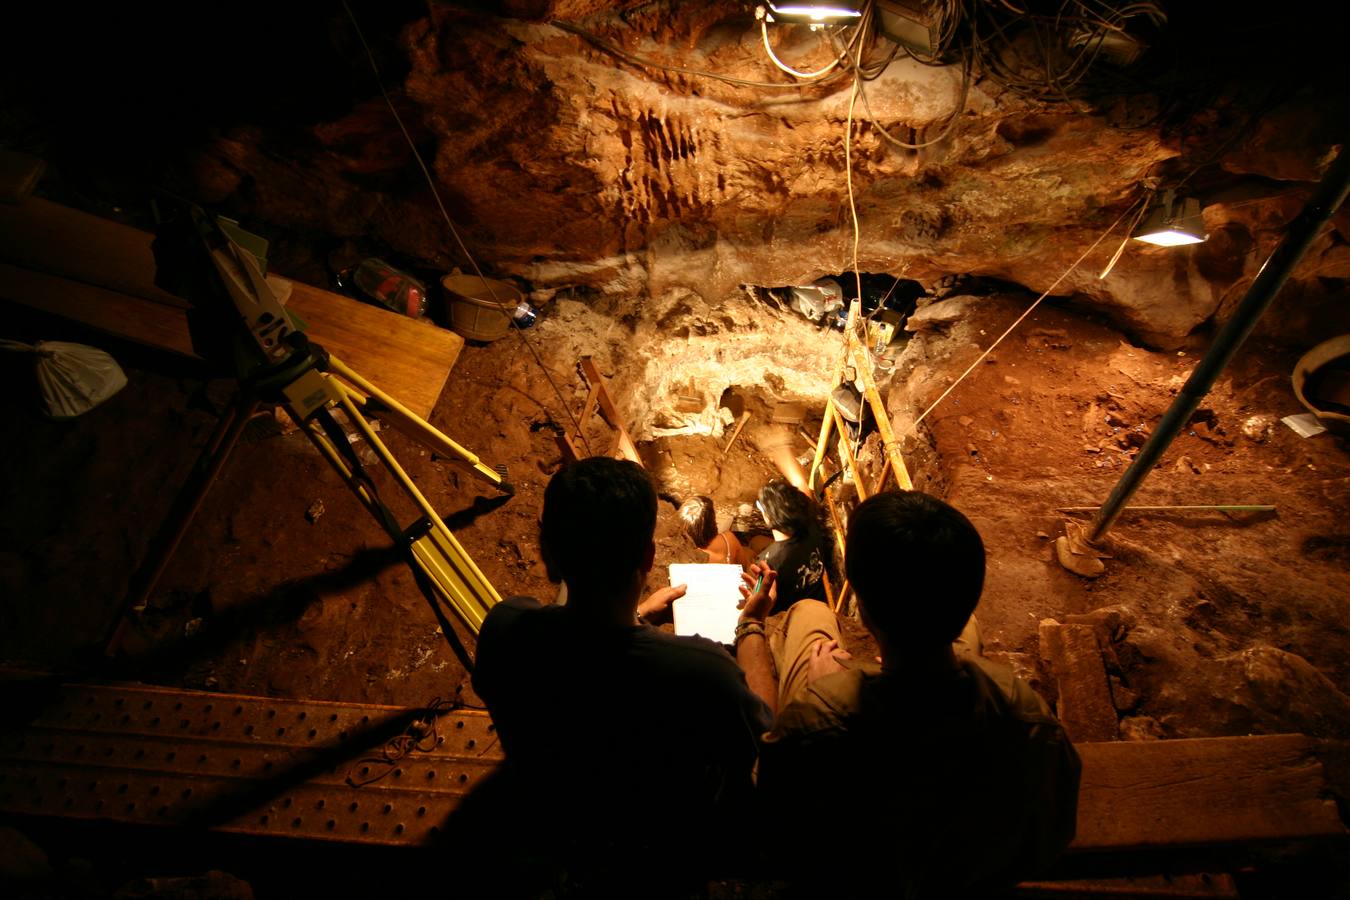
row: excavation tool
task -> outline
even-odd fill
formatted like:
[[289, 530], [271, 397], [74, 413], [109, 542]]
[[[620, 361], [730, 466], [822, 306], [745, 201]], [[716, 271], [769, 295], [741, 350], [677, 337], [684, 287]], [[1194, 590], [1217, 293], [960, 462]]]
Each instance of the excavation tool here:
[[[264, 271], [266, 242], [228, 220], [214, 216], [193, 205], [177, 201], [157, 204], [159, 225], [154, 246], [157, 285], [194, 303], [189, 319], [195, 349], [212, 364], [229, 370], [240, 386], [235, 403], [220, 420], [136, 575], [104, 649], [109, 657], [118, 651], [132, 611], [143, 608], [178, 545], [252, 415], [263, 405], [281, 406], [401, 550], [453, 650], [469, 669], [473, 665], [445, 613], [447, 607], [475, 637], [489, 609], [500, 600], [499, 594], [378, 435], [369, 418], [375, 415], [506, 495], [515, 493], [504, 467], [487, 464], [306, 337], [303, 322], [286, 310]], [[405, 528], [381, 499], [338, 416], [339, 411], [421, 514]]]

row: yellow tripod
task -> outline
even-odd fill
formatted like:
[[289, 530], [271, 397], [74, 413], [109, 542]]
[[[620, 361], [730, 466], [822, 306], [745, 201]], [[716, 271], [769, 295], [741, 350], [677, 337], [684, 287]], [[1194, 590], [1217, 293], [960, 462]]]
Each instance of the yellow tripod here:
[[[188, 287], [206, 317], [202, 327], [213, 337], [223, 331], [233, 336], [232, 346], [224, 349], [218, 338], [213, 345], [221, 356], [232, 351], [241, 390], [236, 403], [221, 419], [150, 547], [104, 644], [105, 656], [118, 653], [131, 611], [143, 609], [187, 529], [254, 412], [266, 402], [282, 406], [405, 555], [420, 590], [428, 599], [446, 638], [468, 669], [473, 665], [444, 612], [446, 605], [475, 637], [488, 611], [501, 597], [369, 423], [368, 415], [378, 415], [393, 427], [457, 463], [504, 494], [514, 494], [503, 467], [491, 467], [317, 345], [308, 341], [300, 325], [283, 309], [264, 278], [257, 254], [240, 244], [254, 237], [193, 207], [163, 228], [155, 246], [160, 271], [178, 277], [173, 284]], [[401, 526], [384, 501], [333, 413], [340, 408], [422, 515], [408, 527]]]

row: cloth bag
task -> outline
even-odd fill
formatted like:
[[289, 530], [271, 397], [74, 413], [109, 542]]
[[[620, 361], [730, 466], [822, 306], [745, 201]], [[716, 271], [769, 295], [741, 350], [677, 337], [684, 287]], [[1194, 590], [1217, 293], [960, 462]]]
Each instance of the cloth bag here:
[[126, 376], [115, 360], [104, 351], [82, 344], [54, 341], [40, 341], [33, 345], [11, 340], [0, 340], [0, 350], [33, 354], [36, 375], [46, 414], [54, 419], [70, 419], [89, 411], [121, 390], [127, 383]]

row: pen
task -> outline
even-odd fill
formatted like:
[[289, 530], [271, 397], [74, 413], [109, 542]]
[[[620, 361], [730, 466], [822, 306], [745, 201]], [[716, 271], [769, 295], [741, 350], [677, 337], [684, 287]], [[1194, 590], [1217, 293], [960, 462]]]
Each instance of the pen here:
[[764, 575], [760, 573], [756, 581], [754, 588], [751, 593], [751, 596], [759, 592], [763, 584], [764, 580]]

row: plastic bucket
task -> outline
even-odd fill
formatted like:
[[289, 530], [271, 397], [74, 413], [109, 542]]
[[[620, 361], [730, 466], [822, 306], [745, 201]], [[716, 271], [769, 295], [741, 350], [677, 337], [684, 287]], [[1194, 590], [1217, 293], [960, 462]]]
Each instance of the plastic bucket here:
[[475, 275], [453, 274], [442, 277], [441, 282], [445, 295], [450, 328], [465, 338], [480, 341], [493, 341], [505, 335], [511, 326], [512, 317], [523, 298], [522, 292], [510, 283], [494, 279], [485, 279]]
[[1349, 397], [1350, 371], [1350, 333], [1323, 342], [1306, 353], [1295, 366], [1292, 378], [1293, 387], [1298, 400], [1313, 413], [1328, 430], [1344, 435], [1350, 435], [1350, 416], [1339, 410], [1350, 405], [1345, 398]]

